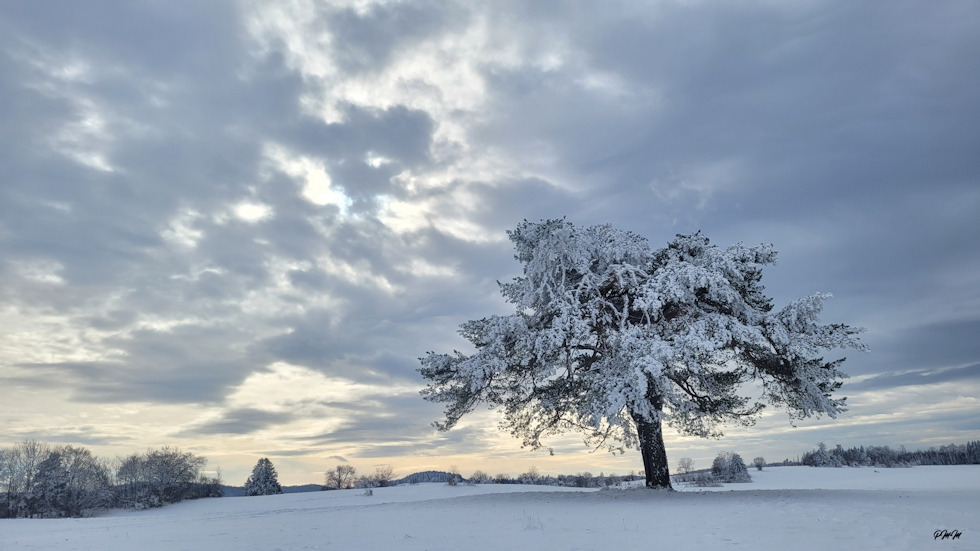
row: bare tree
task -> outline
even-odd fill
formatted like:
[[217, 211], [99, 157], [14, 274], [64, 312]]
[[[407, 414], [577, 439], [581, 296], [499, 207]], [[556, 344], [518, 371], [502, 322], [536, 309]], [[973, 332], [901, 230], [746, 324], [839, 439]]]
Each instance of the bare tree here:
[[17, 475], [17, 467], [19, 464], [19, 449], [15, 447], [8, 450], [4, 449], [0, 449], [0, 491], [3, 495], [3, 500], [0, 504], [0, 518], [8, 518], [16, 516], [15, 497], [19, 491], [19, 479]]
[[532, 465], [527, 471], [519, 476], [519, 480], [520, 480], [522, 484], [536, 484], [540, 481], [541, 477], [540, 473], [537, 467]]
[[87, 449], [68, 445], [58, 449], [61, 459], [61, 463], [66, 475], [64, 499], [62, 503], [62, 512], [65, 516], [74, 517], [84, 516], [86, 511], [108, 507], [112, 502], [110, 469], [107, 462], [96, 457]]
[[681, 458], [678, 462], [678, 474], [685, 474], [691, 471], [694, 463], [693, 459], [684, 457], [686, 458]]
[[36, 479], [39, 472], [41, 463], [50, 455], [50, 449], [47, 444], [33, 440], [26, 440], [17, 446], [19, 452], [16, 456], [18, 460], [15, 470], [14, 476], [19, 478], [20, 498], [16, 506], [28, 517], [32, 517], [39, 512], [40, 503], [36, 491]]
[[757, 470], [761, 471], [766, 464], [765, 458], [761, 457], [757, 457], [753, 459], [753, 464], [757, 469]]
[[470, 481], [475, 484], [485, 484], [492, 483], [492, 479], [490, 475], [486, 473], [481, 470], [477, 470], [473, 472], [470, 478]]
[[356, 469], [350, 465], [338, 465], [333, 469], [326, 472], [325, 477], [326, 486], [338, 489], [350, 489], [354, 487], [356, 475]]
[[451, 465], [449, 468], [447, 478], [447, 484], [451, 486], [456, 486], [458, 483], [460, 478], [460, 473], [458, 467], [455, 465]]
[[375, 484], [379, 487], [386, 487], [390, 485], [393, 477], [393, 469], [391, 465], [382, 465], [377, 467], [376, 467], [374, 476], [373, 477]]

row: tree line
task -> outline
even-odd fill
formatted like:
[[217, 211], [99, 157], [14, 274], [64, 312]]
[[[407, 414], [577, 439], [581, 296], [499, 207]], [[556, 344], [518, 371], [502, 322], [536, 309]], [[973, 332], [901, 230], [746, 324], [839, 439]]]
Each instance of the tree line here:
[[542, 474], [536, 466], [530, 466], [527, 471], [514, 476], [504, 473], [494, 475], [480, 470], [475, 470], [469, 478], [464, 478], [455, 467], [451, 466], [448, 471], [429, 471], [414, 473], [394, 482], [393, 484], [444, 483], [451, 485], [466, 484], [517, 484], [591, 488], [599, 488], [618, 485], [622, 482], [644, 480], [644, 473], [633, 471], [625, 475], [607, 474], [601, 472], [597, 475], [587, 472], [554, 475]]
[[784, 461], [784, 464], [795, 464], [818, 467], [867, 466], [882, 467], [907, 467], [919, 465], [953, 465], [980, 464], [980, 440], [968, 442], [964, 445], [949, 444], [924, 450], [908, 451], [904, 446], [894, 449], [887, 446], [862, 446], [846, 448], [838, 444], [833, 448], [829, 448], [822, 442], [818, 443], [817, 448], [804, 453], [797, 462]]
[[326, 472], [324, 490], [349, 489], [367, 489], [408, 484], [412, 485], [422, 483], [443, 483], [455, 486], [459, 484], [524, 484], [592, 488], [615, 486], [624, 481], [644, 480], [644, 473], [632, 471], [627, 475], [606, 474], [602, 471], [597, 475], [587, 472], [569, 475], [561, 474], [553, 476], [541, 473], [537, 467], [531, 466], [524, 472], [514, 476], [504, 473], [493, 475], [481, 470], [475, 470], [469, 478], [464, 478], [456, 466], [450, 466], [447, 471], [428, 471], [416, 472], [399, 479], [393, 479], [391, 466], [386, 465], [378, 467], [373, 474], [358, 476], [355, 468], [350, 465], [339, 465]]
[[220, 473], [211, 478], [202, 472], [207, 459], [169, 446], [110, 460], [93, 455], [90, 450], [77, 446], [53, 446], [33, 440], [27, 440], [10, 448], [0, 449], [0, 518], [41, 518], [86, 516], [100, 510], [117, 507], [145, 509], [189, 499], [223, 496]]

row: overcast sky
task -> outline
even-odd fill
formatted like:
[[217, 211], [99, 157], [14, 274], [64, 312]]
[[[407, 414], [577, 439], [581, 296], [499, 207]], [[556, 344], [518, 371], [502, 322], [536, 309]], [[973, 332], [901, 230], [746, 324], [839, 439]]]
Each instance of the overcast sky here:
[[345, 460], [363, 472], [388, 462], [401, 474], [450, 466], [516, 474], [533, 464], [545, 473], [641, 470], [639, 454], [590, 453], [576, 434], [552, 441], [556, 456], [528, 450], [497, 428], [497, 412], [479, 412], [447, 434], [434, 431], [442, 409], [419, 398], [418, 358], [428, 351], [471, 350], [455, 329], [469, 319], [510, 312], [496, 286], [521, 272], [505, 232], [521, 221], [565, 217], [576, 225], [609, 224], [645, 235], [654, 247], [700, 228], [716, 245], [773, 243], [781, 259], [762, 279], [778, 306], [814, 292], [832, 292], [823, 321], [866, 327], [870, 353], [851, 352], [844, 367], [850, 411], [837, 419], [797, 422], [772, 407], [753, 429], [731, 429], [721, 441], [681, 438], [667, 430], [669, 462], [688, 456], [703, 468], [719, 450], [780, 460], [826, 443], [925, 447], [980, 438], [980, 9], [977, 1], [503, 2], [104, 2], [6, 2], [0, 3], [0, 448], [27, 438], [84, 445], [108, 457], [168, 444], [203, 455], [239, 485], [260, 456], [271, 457], [284, 483], [320, 482], [323, 471]]

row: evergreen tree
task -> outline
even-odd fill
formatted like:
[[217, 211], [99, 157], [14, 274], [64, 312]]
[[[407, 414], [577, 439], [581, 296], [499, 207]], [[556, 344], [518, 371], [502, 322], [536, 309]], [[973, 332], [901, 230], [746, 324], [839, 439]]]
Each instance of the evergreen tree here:
[[262, 458], [257, 463], [248, 479], [243, 487], [243, 496], [250, 496], [281, 494], [282, 490], [277, 478], [277, 473], [271, 461], [267, 458]]
[[717, 438], [725, 421], [750, 426], [764, 405], [739, 394], [741, 387], [760, 382], [763, 400], [786, 409], [797, 419], [823, 414], [833, 417], [845, 410], [844, 399], [832, 397], [846, 375], [838, 370], [843, 360], [823, 361], [820, 351], [849, 347], [864, 349], [856, 335], [862, 330], [841, 324], [821, 325], [818, 318], [828, 294], [818, 294], [794, 301], [779, 311], [763, 293], [762, 268], [777, 261], [771, 245], [716, 247], [700, 233], [679, 236], [664, 248], [652, 251], [645, 238], [607, 226], [579, 228], [561, 219], [536, 224], [525, 221], [508, 234], [524, 267], [523, 276], [501, 286], [502, 295], [516, 308], [514, 314], [464, 322], [459, 333], [476, 347], [475, 355], [427, 353], [419, 371], [430, 383], [422, 392], [425, 399], [446, 404], [445, 421], [435, 425], [445, 431], [482, 403], [503, 409], [504, 426], [531, 448], [543, 447], [542, 438], [570, 430], [583, 430], [588, 444], [616, 450], [631, 446], [640, 450], [648, 487], [671, 487], [662, 431], [663, 422], [684, 434]]
[[32, 508], [42, 516], [61, 516], [66, 508], [68, 497], [69, 474], [63, 465], [61, 452], [53, 451], [39, 464], [35, 481], [33, 495], [29, 498], [33, 500]]

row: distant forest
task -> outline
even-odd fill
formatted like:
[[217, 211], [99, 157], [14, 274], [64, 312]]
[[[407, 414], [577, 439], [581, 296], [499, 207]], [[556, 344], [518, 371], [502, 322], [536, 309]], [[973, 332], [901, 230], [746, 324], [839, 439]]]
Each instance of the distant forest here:
[[819, 467], [869, 466], [890, 468], [891, 467], [908, 467], [920, 465], [953, 465], [980, 464], [980, 440], [968, 442], [964, 445], [951, 444], [924, 450], [908, 451], [903, 445], [896, 449], [885, 446], [853, 447], [844, 449], [840, 444], [831, 449], [821, 441], [816, 449], [806, 452], [795, 461], [787, 459], [780, 463], [770, 463], [770, 465], [801, 465]]

